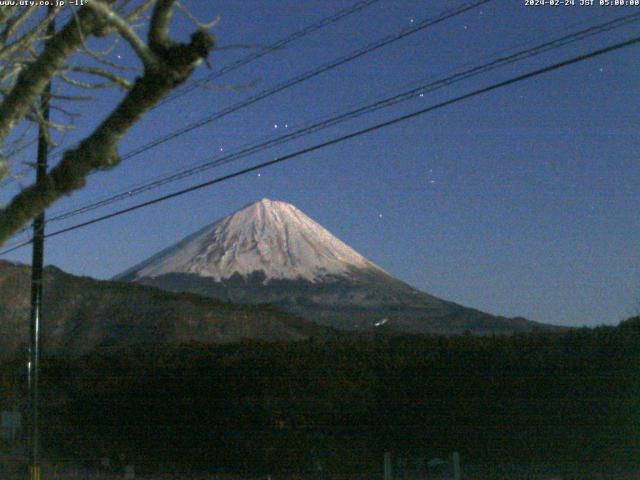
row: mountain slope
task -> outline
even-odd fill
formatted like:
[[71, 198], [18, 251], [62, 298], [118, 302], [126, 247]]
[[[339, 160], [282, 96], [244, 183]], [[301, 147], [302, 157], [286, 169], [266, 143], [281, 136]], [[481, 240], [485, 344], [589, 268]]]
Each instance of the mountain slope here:
[[460, 333], [467, 330], [480, 334], [517, 332], [545, 326], [522, 319], [510, 319], [490, 315], [449, 302], [420, 291], [393, 277], [347, 245], [295, 207], [285, 202], [262, 199], [204, 228], [119, 275], [116, 279], [150, 285], [176, 292], [187, 291], [236, 303], [273, 303], [288, 311], [319, 323], [347, 330], [367, 329], [382, 326], [395, 330], [423, 333]]
[[170, 273], [191, 273], [218, 281], [229, 279], [237, 274], [245, 277], [257, 271], [263, 271], [267, 280], [280, 279], [302, 279], [315, 282], [329, 275], [346, 275], [352, 270], [369, 270], [385, 273], [382, 269], [366, 259], [291, 204], [263, 199], [189, 236], [177, 244], [164, 250], [115, 278], [135, 280], [145, 277], [156, 277]]
[[[333, 334], [329, 330], [266, 305], [256, 306], [228, 304], [191, 294], [177, 294], [141, 285], [96, 280], [67, 274], [54, 267], [46, 267], [44, 278], [44, 309], [42, 326], [43, 350], [46, 354], [81, 354], [105, 347], [121, 347], [139, 344], [162, 345], [176, 345], [189, 342], [226, 343], [249, 339], [269, 341], [291, 341]], [[30, 267], [0, 261], [0, 357], [8, 357], [25, 350], [28, 336], [30, 303]]]

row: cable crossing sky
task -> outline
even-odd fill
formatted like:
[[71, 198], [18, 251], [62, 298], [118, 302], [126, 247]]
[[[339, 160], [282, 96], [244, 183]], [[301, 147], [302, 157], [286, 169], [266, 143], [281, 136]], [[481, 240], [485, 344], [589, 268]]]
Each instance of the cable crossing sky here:
[[[108, 214], [47, 234], [45, 238], [54, 237], [152, 205], [208, 187], [271, 166], [275, 165], [330, 146], [412, 119], [419, 117], [428, 113], [477, 96], [575, 64], [640, 43], [640, 35], [628, 40], [559, 62], [491, 85], [454, 98], [378, 124], [341, 136], [253, 166], [202, 183]], [[6, 250], [1, 251], [0, 256], [30, 244], [32, 239]]]

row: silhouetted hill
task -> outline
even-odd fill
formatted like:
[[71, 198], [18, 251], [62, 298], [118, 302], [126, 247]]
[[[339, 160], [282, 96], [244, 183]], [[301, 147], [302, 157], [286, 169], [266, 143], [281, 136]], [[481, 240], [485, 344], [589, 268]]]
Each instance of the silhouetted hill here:
[[116, 279], [149, 285], [176, 292], [188, 292], [235, 303], [252, 304], [267, 303], [276, 305], [284, 310], [317, 323], [348, 331], [373, 329], [383, 325], [386, 330], [411, 333], [452, 335], [469, 331], [478, 335], [518, 333], [537, 329], [554, 330], [558, 328], [520, 318], [509, 318], [490, 314], [441, 299], [412, 287], [364, 257], [295, 207], [285, 202], [263, 199], [209, 225], [118, 275]]
[[[267, 305], [234, 305], [188, 293], [173, 293], [142, 285], [109, 281], [102, 281], [68, 274], [54, 267], [46, 267], [44, 275], [44, 306], [42, 328], [43, 353], [48, 354], [83, 354], [102, 348], [144, 344], [157, 344], [176, 345], [197, 341], [207, 343], [227, 343], [248, 339], [268, 341], [294, 341], [316, 336], [332, 335], [333, 331]], [[28, 338], [30, 305], [30, 267], [0, 261], [0, 356], [5, 358], [25, 350]]]
[[[640, 392], [640, 331], [625, 324], [618, 327], [581, 328], [557, 333], [542, 332], [502, 336], [471, 336], [382, 335], [377, 332], [360, 332], [325, 341], [277, 342], [247, 342], [219, 345], [193, 343], [172, 348], [144, 345], [116, 348], [79, 357], [50, 357], [43, 362], [43, 444], [52, 455], [98, 460], [100, 452], [123, 453], [138, 465], [155, 472], [195, 468], [203, 472], [251, 472], [265, 475], [280, 472], [310, 472], [317, 458], [324, 462], [327, 473], [357, 472], [380, 478], [382, 454], [386, 451], [414, 462], [459, 451], [466, 462], [581, 465], [607, 469], [613, 466], [637, 466], [640, 444], [638, 396]], [[0, 367], [0, 399], [20, 390], [25, 397], [26, 382], [9, 373], [23, 368], [18, 360], [11, 366]], [[575, 474], [566, 478], [597, 478]]]

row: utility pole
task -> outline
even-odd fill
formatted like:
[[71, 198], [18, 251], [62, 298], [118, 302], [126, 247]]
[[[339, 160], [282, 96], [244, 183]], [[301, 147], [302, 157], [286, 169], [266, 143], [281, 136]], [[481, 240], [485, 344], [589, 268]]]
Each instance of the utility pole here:
[[[30, 454], [28, 474], [29, 480], [40, 480], [39, 429], [39, 372], [40, 350], [40, 330], [43, 290], [44, 237], [45, 233], [45, 216], [44, 211], [33, 220], [33, 239], [32, 262], [30, 337], [29, 349], [28, 380], [31, 407], [29, 440]], [[40, 100], [40, 109], [42, 116], [38, 134], [36, 183], [41, 184], [45, 179], [47, 173], [48, 151], [48, 122], [50, 115], [51, 82], [49, 82], [42, 93]], [[47, 36], [49, 40], [55, 33], [55, 8], [52, 1], [47, 14], [52, 16], [47, 29]]]
[[384, 455], [383, 478], [383, 480], [393, 480], [392, 461], [391, 452], [385, 452]]

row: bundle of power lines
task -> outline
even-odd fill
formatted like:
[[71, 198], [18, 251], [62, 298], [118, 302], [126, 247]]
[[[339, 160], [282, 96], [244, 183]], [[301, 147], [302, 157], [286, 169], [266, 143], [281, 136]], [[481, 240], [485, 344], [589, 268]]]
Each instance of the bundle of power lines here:
[[[57, 214], [48, 219], [47, 223], [65, 220], [130, 198], [223, 165], [263, 152], [268, 149], [360, 117], [416, 98], [453, 84], [526, 59], [546, 53], [599, 34], [627, 26], [640, 20], [640, 13], [634, 13], [593, 25], [550, 39], [543, 40], [537, 45], [508, 53], [498, 52], [490, 56], [485, 63], [460, 69], [440, 78], [417, 83], [400, 91], [363, 104], [351, 110], [306, 124], [288, 133], [203, 161], [191, 166], [137, 185], [131, 186], [119, 192]], [[118, 210], [47, 234], [45, 238], [63, 234], [241, 176], [388, 127], [485, 93], [624, 48], [640, 43], [639, 36], [563, 60], [420, 109], [365, 128], [341, 135], [285, 155]], [[493, 0], [477, 0], [446, 11], [435, 17], [418, 21], [396, 33], [382, 38], [350, 53], [260, 92], [222, 110], [209, 115], [126, 153], [121, 158], [127, 160], [166, 143], [301, 83], [323, 74], [388, 45], [486, 4]], [[195, 81], [166, 98], [158, 107], [192, 92], [203, 82], [209, 82], [270, 53], [278, 51], [294, 41], [375, 4], [379, 0], [368, 0], [359, 2], [232, 63], [200, 80]], [[32, 238], [8, 246], [0, 255], [8, 253], [30, 244]], [[26, 228], [17, 233], [26, 233]]]

